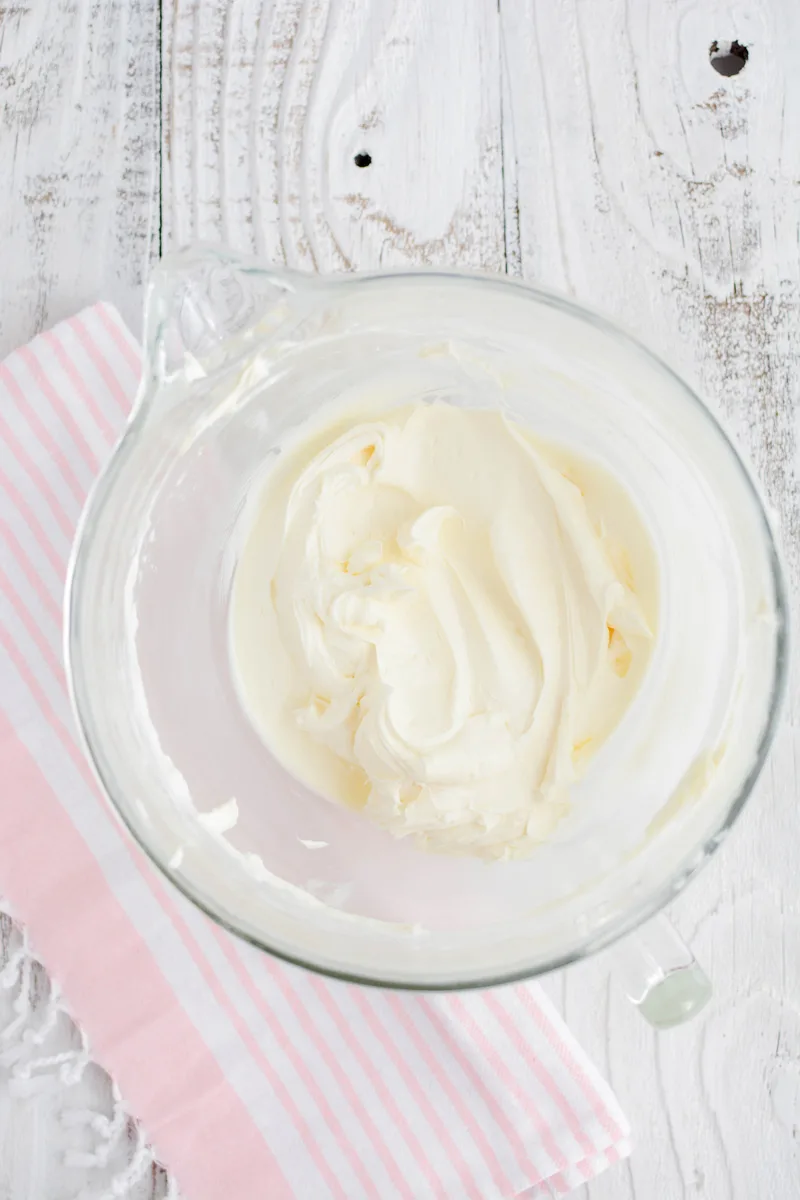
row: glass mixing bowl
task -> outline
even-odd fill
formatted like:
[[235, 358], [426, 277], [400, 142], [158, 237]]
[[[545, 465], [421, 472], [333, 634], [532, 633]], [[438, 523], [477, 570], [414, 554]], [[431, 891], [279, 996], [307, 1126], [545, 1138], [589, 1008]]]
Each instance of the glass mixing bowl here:
[[[786, 604], [782, 570], [759, 493], [727, 436], [693, 391], [653, 354], [604, 319], [557, 295], [497, 277], [431, 272], [319, 279], [267, 268], [202, 247], [162, 262], [148, 287], [143, 380], [129, 426], [86, 506], [73, 558], [67, 613], [68, 670], [78, 722], [100, 781], [127, 826], [160, 869], [210, 916], [259, 947], [307, 967], [363, 983], [423, 989], [486, 985], [537, 974], [584, 956], [638, 927], [686, 884], [718, 846], [755, 784], [775, 728], [786, 665]], [[524, 861], [491, 863], [424, 853], [304, 788], [271, 756], [237, 700], [228, 653], [228, 600], [250, 496], [290, 431], [326, 404], [362, 394], [387, 406], [438, 397], [463, 405], [497, 407], [550, 441], [567, 443], [616, 474], [636, 499], [661, 561], [660, 632], [652, 664], [633, 704], [572, 793], [571, 812], [550, 840]], [[665, 925], [649, 926], [628, 947], [628, 989], [655, 1024], [670, 1024], [695, 1010], [708, 995], [707, 980]], [[226, 830], [235, 797], [239, 821]]]

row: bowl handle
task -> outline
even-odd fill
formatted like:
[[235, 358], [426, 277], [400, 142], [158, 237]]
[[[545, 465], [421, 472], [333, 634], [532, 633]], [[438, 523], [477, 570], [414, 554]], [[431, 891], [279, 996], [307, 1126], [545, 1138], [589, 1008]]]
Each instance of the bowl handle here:
[[309, 276], [282, 268], [271, 268], [216, 246], [196, 245], [165, 256], [150, 274], [145, 303], [145, 343], [144, 380], [150, 391], [157, 388], [166, 399], [173, 383], [190, 382], [239, 357], [253, 340], [262, 344], [283, 325], [296, 306], [298, 295], [315, 291], [322, 285]]
[[712, 994], [711, 984], [704, 971], [666, 917], [660, 914], [620, 942], [614, 949], [614, 972], [619, 975], [624, 991], [650, 1024], [660, 1030], [675, 1026], [693, 1017], [706, 1005]]

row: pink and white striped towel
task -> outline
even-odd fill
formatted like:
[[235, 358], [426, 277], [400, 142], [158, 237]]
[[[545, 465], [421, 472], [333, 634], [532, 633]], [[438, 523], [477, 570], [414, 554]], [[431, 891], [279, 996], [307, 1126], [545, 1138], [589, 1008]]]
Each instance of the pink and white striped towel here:
[[72, 536], [88, 487], [125, 424], [139, 375], [139, 349], [113, 309], [101, 304], [43, 334], [0, 364], [0, 787], [0, 887], [25, 925], [39, 955], [59, 982], [98, 1062], [115, 1078], [126, 1104], [189, 1200], [218, 1200], [490, 1198], [564, 1193], [628, 1153], [628, 1126], [609, 1087], [587, 1060], [537, 984], [443, 997], [395, 994], [330, 982], [272, 960], [221, 931], [166, 884], [122, 829], [97, 788], [77, 742], [64, 681], [61, 646], [62, 592]]

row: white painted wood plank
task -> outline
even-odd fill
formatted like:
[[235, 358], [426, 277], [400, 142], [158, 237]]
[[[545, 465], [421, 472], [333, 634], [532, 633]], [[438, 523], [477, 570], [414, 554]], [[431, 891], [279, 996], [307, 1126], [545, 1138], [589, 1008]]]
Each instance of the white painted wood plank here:
[[157, 195], [159, 142], [157, 96], [158, 0], [38, 0], [28, 5], [0, 3], [0, 323], [0, 357], [41, 329], [101, 298], [115, 302], [134, 331], [139, 329], [143, 277], [158, 241]]
[[[0, 358], [43, 328], [102, 298], [114, 301], [133, 330], [139, 331], [143, 280], [158, 243], [158, 0], [35, 0], [28, 4], [0, 3]], [[64, 1153], [76, 1135], [65, 1131], [62, 1121], [64, 1104], [111, 1115], [107, 1078], [91, 1067], [69, 1094], [45, 1091], [26, 1099], [11, 1094], [0, 1079], [0, 1196], [5, 1200], [51, 1200], [81, 1193], [97, 1194], [114, 1174], [65, 1165]], [[145, 1178], [129, 1190], [128, 1200], [144, 1200], [165, 1193], [162, 1178]], [[7, 1025], [12, 994], [0, 991], [0, 1027]], [[4, 922], [0, 922], [0, 968], [4, 963]], [[33, 1004], [41, 1003], [42, 991], [34, 986]], [[71, 1040], [64, 1030], [65, 1050]]]
[[[164, 103], [165, 151], [164, 231], [167, 245], [224, 237], [236, 247], [254, 250], [269, 260], [316, 270], [374, 269], [380, 266], [445, 262], [504, 270], [499, 19], [494, 4], [441, 5], [428, 0], [217, 0], [213, 3], [176, 0], [165, 11]], [[353, 160], [360, 152], [370, 155], [370, 165], [360, 169]]]
[[[797, 254], [800, 195], [797, 141], [785, 132], [797, 126], [800, 96], [792, 59], [800, 9], [783, 0], [747, 4], [565, 1], [501, 0], [510, 100], [504, 137], [519, 195], [521, 271], [597, 305], [636, 331], [684, 372], [725, 416], [749, 453], [779, 516], [793, 581], [800, 581], [797, 455], [797, 399], [800, 388], [800, 271]], [[797, 821], [798, 695], [795, 671], [786, 726], [753, 801], [721, 854], [674, 907], [674, 915], [712, 974], [716, 990], [712, 1007], [694, 1025], [656, 1037], [626, 1005], [609, 979], [609, 955], [568, 971], [560, 985], [565, 1017], [611, 1081], [634, 1123], [638, 1147], [628, 1165], [585, 1188], [586, 1200], [622, 1200], [630, 1197], [787, 1198], [800, 1194], [800, 1057], [798, 1053], [798, 825]], [[738, 78], [722, 79], [709, 65], [709, 43], [736, 37], [751, 49], [748, 63]]]

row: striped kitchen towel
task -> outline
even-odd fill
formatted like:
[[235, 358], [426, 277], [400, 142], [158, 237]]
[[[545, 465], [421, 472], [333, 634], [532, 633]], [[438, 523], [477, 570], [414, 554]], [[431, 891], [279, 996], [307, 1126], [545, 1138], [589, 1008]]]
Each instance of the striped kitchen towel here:
[[0, 782], [0, 887], [62, 992], [97, 1061], [111, 1074], [125, 1102], [188, 1200], [360, 1200], [491, 1198], [565, 1193], [628, 1153], [628, 1127], [614, 1096], [575, 1042], [537, 984], [455, 995], [395, 994], [332, 982], [270, 959], [225, 933], [176, 893], [144, 858], [102, 798], [76, 739], [62, 665], [62, 595], [72, 536], [87, 490], [125, 424], [139, 378], [139, 349], [113, 309], [101, 304], [41, 335], [0, 364]]

